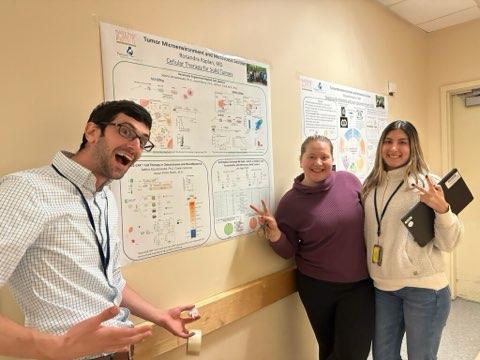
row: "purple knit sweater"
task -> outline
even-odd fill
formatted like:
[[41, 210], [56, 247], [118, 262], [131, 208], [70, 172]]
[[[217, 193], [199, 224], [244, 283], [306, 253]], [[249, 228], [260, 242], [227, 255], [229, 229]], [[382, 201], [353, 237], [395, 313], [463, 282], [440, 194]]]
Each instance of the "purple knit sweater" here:
[[275, 217], [282, 234], [278, 242], [270, 243], [276, 253], [285, 258], [295, 257], [298, 270], [305, 275], [324, 281], [335, 282], [355, 282], [368, 277], [363, 229], [364, 215], [360, 200], [361, 182], [352, 174], [344, 171], [334, 172], [317, 186], [311, 187], [300, 184], [305, 175], [298, 176], [295, 180], [292, 188], [282, 198], [278, 206]]

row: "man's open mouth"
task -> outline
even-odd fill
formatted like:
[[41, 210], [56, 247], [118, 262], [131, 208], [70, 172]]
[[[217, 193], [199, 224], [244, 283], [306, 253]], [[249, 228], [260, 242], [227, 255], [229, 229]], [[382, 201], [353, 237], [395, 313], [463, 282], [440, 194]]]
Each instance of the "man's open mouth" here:
[[129, 165], [133, 160], [133, 156], [130, 155], [123, 152], [117, 152], [116, 154], [115, 152], [115, 157], [116, 161], [125, 166]]

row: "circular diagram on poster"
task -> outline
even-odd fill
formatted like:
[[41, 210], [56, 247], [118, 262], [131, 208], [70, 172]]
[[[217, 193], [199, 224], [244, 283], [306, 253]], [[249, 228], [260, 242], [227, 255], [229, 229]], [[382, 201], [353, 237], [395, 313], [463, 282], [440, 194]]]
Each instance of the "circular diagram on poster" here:
[[350, 171], [356, 174], [359, 174], [365, 171], [366, 161], [366, 149], [365, 142], [359, 130], [354, 128], [353, 128], [346, 131], [340, 139], [339, 144], [339, 151], [341, 160], [345, 170]]

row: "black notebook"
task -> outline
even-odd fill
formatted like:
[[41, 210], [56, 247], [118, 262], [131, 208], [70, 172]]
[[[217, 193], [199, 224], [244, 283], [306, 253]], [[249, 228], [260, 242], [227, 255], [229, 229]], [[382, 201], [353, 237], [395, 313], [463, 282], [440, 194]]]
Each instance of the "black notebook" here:
[[[429, 243], [434, 237], [434, 221], [435, 215], [433, 209], [419, 201], [401, 220], [413, 237], [416, 242], [422, 247]], [[442, 187], [446, 200], [449, 204], [452, 212], [457, 214], [461, 211], [473, 200], [473, 196], [471, 192], [463, 179], [457, 169], [453, 169], [438, 182]]]

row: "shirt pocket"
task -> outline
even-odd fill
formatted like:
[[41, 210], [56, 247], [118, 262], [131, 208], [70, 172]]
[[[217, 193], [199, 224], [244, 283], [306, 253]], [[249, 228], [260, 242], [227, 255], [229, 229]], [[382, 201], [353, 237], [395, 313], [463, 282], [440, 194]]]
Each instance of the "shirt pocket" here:
[[434, 268], [430, 259], [430, 254], [432, 249], [432, 245], [428, 243], [425, 247], [421, 247], [411, 238], [406, 240], [405, 252], [413, 266], [416, 268], [417, 274], [413, 275], [424, 275], [431, 274], [436, 272]]

